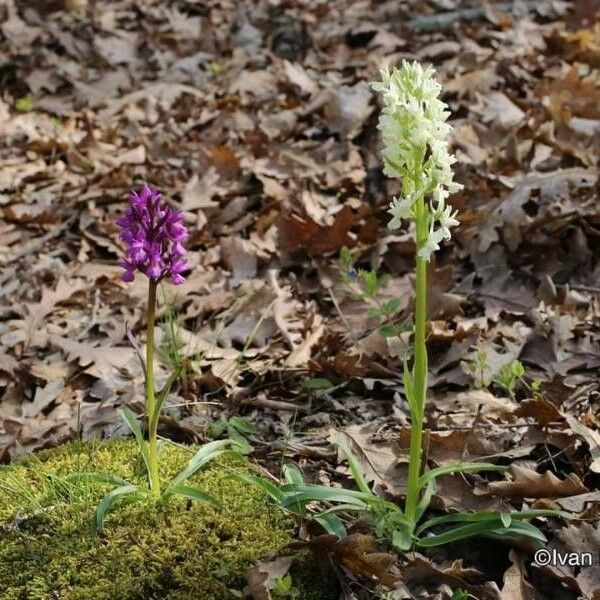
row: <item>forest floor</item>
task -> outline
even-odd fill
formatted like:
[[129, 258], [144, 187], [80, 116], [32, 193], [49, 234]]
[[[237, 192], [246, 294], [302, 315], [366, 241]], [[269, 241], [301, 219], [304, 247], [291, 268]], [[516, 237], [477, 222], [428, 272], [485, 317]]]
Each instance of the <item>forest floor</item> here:
[[[358, 455], [369, 480], [387, 497], [400, 499], [405, 489], [409, 419], [402, 384], [402, 362], [409, 348], [414, 249], [411, 231], [387, 231], [387, 206], [398, 188], [381, 171], [378, 100], [369, 87], [383, 64], [415, 59], [435, 65], [452, 113], [456, 177], [466, 187], [451, 198], [462, 225], [430, 266], [428, 346], [430, 355], [426, 448], [429, 465], [483, 458], [511, 466], [510, 476], [442, 477], [433, 505], [437, 512], [555, 506], [575, 517], [549, 533], [551, 546], [562, 551], [595, 552], [600, 548], [600, 212], [598, 166], [600, 151], [600, 4], [595, 0], [480, 3], [455, 0], [407, 1], [139, 1], [71, 0], [44, 2], [6, 0], [0, 10], [0, 460], [6, 461], [79, 435], [84, 438], [125, 434], [118, 407], [143, 411], [143, 374], [125, 334], [127, 322], [136, 336], [143, 336], [146, 286], [141, 277], [129, 285], [119, 282], [121, 245], [115, 220], [124, 210], [129, 190], [147, 180], [185, 212], [191, 270], [184, 286], [163, 288], [160, 381], [178, 359], [186, 364], [186, 376], [168, 402], [160, 433], [176, 441], [199, 441], [226, 432], [250, 437], [256, 460], [276, 475], [284, 458], [295, 460], [312, 481], [350, 483], [346, 464], [330, 444], [344, 439]], [[600, 567], [531, 566], [531, 547], [472, 542], [431, 553], [368, 559], [373, 540], [359, 529], [344, 544], [313, 536], [342, 566], [337, 572], [347, 597], [364, 595], [374, 577], [423, 597], [451, 597], [449, 590], [463, 589], [478, 598], [600, 598]], [[526, 372], [511, 390], [502, 384], [507, 365], [518, 358]]]

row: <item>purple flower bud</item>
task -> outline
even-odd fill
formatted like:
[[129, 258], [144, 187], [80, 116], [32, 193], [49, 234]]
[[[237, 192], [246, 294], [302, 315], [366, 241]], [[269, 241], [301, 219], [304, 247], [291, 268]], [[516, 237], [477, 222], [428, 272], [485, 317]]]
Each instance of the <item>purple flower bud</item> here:
[[124, 260], [119, 265], [125, 270], [121, 277], [123, 282], [133, 282], [135, 271], [140, 271], [150, 279], [158, 282], [168, 276], [174, 285], [182, 284], [185, 280], [181, 274], [189, 268], [184, 258], [185, 250], [182, 244], [189, 235], [183, 222], [183, 214], [162, 201], [161, 192], [145, 184], [139, 192], [131, 191], [130, 196], [130, 205], [125, 211], [124, 215], [116, 220], [116, 224], [121, 228], [120, 236], [126, 247]]

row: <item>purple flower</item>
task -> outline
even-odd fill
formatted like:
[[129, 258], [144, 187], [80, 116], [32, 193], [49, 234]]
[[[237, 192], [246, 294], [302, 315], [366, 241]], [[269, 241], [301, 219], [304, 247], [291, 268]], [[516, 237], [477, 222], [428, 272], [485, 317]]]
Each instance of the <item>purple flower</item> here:
[[125, 257], [120, 264], [124, 269], [121, 279], [126, 282], [133, 281], [136, 269], [145, 274], [148, 278], [157, 282], [168, 276], [174, 285], [182, 284], [185, 280], [182, 273], [188, 269], [188, 265], [184, 257], [185, 249], [182, 245], [189, 235], [183, 222], [183, 214], [165, 203], [159, 191], [145, 184], [139, 192], [131, 191], [130, 196], [130, 206], [125, 210], [125, 215], [116, 220], [116, 224], [121, 228], [120, 238], [126, 243]]

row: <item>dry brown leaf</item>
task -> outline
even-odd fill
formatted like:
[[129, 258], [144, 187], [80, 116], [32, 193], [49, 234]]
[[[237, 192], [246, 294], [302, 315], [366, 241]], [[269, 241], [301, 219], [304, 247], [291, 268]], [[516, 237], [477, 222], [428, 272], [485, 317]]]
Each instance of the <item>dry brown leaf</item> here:
[[533, 587], [526, 579], [526, 571], [522, 557], [519, 556], [515, 550], [511, 550], [509, 556], [512, 564], [505, 572], [503, 578], [503, 585], [500, 596], [501, 600], [538, 600], [539, 596], [535, 592]]
[[399, 580], [393, 569], [396, 561], [395, 555], [379, 551], [377, 542], [373, 536], [359, 533], [352, 533], [342, 540], [333, 535], [323, 535], [310, 540], [309, 545], [321, 564], [326, 564], [329, 557], [355, 575], [362, 577], [369, 581], [392, 587]]
[[345, 205], [337, 214], [331, 227], [320, 225], [311, 219], [303, 219], [295, 215], [281, 215], [278, 225], [278, 245], [284, 252], [294, 252], [300, 250], [305, 250], [309, 256], [317, 256], [338, 251], [345, 245], [350, 243], [348, 232], [355, 222], [355, 217], [351, 209]]
[[583, 484], [577, 475], [572, 473], [562, 480], [551, 472], [540, 474], [530, 469], [512, 464], [509, 469], [514, 479], [507, 481], [495, 481], [488, 484], [485, 490], [479, 490], [480, 493], [512, 498], [557, 498], [587, 493], [589, 491]]
[[293, 557], [279, 557], [273, 560], [262, 562], [251, 569], [248, 574], [248, 591], [254, 600], [271, 600], [273, 597], [271, 593], [271, 589], [275, 582], [285, 576], [288, 572], [293, 562]]

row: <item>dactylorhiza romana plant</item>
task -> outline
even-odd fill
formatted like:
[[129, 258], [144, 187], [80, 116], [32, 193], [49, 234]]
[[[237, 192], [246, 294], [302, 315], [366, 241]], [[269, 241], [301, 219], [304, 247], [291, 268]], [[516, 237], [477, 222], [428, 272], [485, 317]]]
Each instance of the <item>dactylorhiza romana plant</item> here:
[[427, 264], [441, 242], [451, 238], [450, 228], [458, 225], [456, 214], [445, 202], [450, 193], [460, 190], [462, 186], [454, 181], [452, 166], [456, 160], [449, 152], [447, 139], [452, 127], [446, 122], [449, 115], [446, 104], [439, 99], [441, 87], [435, 78], [432, 67], [424, 68], [417, 62], [411, 63], [405, 61], [400, 68], [391, 72], [385, 67], [381, 72], [381, 80], [372, 84], [374, 90], [382, 93], [384, 105], [378, 126], [383, 139], [384, 174], [400, 179], [401, 195], [392, 201], [389, 211], [392, 217], [388, 225], [390, 229], [398, 229], [404, 220], [414, 223], [416, 248], [416, 295], [414, 319], [413, 369], [404, 364], [404, 386], [412, 421], [411, 430], [408, 483], [405, 512], [408, 523], [416, 523], [420, 491], [422, 432], [427, 384], [428, 362], [426, 343], [426, 320]]
[[[449, 153], [447, 139], [452, 127], [446, 122], [449, 115], [447, 107], [439, 98], [441, 87], [435, 79], [433, 69], [405, 61], [400, 68], [381, 70], [381, 80], [372, 84], [373, 89], [383, 95], [383, 107], [378, 126], [383, 138], [384, 173], [400, 180], [401, 194], [391, 202], [389, 229], [397, 229], [406, 221], [414, 225], [416, 249], [416, 280], [412, 364], [404, 363], [404, 387], [411, 418], [408, 482], [404, 509], [374, 493], [361, 473], [360, 464], [347, 447], [342, 447], [358, 490], [349, 490], [305, 483], [296, 467], [286, 467], [284, 484], [278, 487], [257, 478], [244, 477], [262, 488], [281, 506], [307, 517], [311, 515], [327, 530], [340, 536], [346, 532], [338, 513], [366, 513], [371, 516], [376, 534], [388, 539], [394, 547], [404, 551], [413, 546], [430, 547], [479, 535], [499, 538], [528, 537], [538, 542], [546, 540], [541, 531], [524, 520], [558, 514], [554, 511], [537, 510], [506, 514], [492, 511], [483, 513], [459, 513], [435, 517], [420, 523], [436, 490], [436, 478], [450, 473], [485, 471], [505, 471], [507, 467], [478, 462], [449, 464], [428, 470], [423, 469], [422, 443], [427, 385], [428, 363], [426, 335], [427, 264], [442, 241], [451, 239], [451, 228], [458, 225], [456, 212], [446, 202], [448, 196], [463, 187], [453, 180], [452, 166], [456, 159]], [[316, 513], [312, 509], [315, 501], [328, 504], [329, 508]]]
[[100, 530], [105, 515], [117, 500], [123, 497], [142, 498], [149, 495], [157, 499], [164, 499], [176, 495], [199, 501], [210, 502], [214, 501], [209, 494], [184, 484], [188, 479], [208, 462], [221, 455], [239, 450], [239, 444], [230, 440], [215, 441], [202, 446], [182, 471], [163, 488], [160, 480], [158, 439], [157, 432], [160, 414], [166, 398], [179, 373], [174, 370], [160, 391], [155, 391], [154, 376], [154, 337], [157, 285], [165, 279], [177, 286], [185, 282], [183, 274], [188, 268], [183, 245], [189, 235], [183, 221], [183, 214], [165, 203], [159, 191], [145, 184], [139, 192], [131, 191], [130, 203], [123, 216], [115, 221], [121, 230], [120, 236], [126, 247], [124, 259], [120, 263], [124, 270], [121, 278], [123, 282], [132, 282], [137, 271], [148, 279], [148, 297], [146, 317], [146, 355], [144, 359], [131, 333], [127, 330], [127, 335], [137, 351], [145, 378], [145, 402], [147, 422], [147, 441], [144, 437], [141, 426], [133, 412], [126, 407], [123, 411], [123, 418], [135, 437], [147, 471], [148, 488], [141, 488], [108, 473], [76, 473], [72, 478], [117, 485], [102, 500], [96, 514], [96, 527]]

